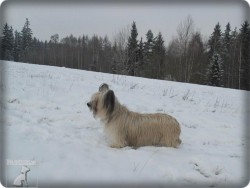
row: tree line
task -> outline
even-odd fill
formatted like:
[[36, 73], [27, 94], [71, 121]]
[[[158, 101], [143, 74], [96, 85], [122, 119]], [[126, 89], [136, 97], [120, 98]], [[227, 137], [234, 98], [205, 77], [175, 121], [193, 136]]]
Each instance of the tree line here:
[[134, 21], [131, 27], [123, 28], [115, 34], [111, 41], [107, 36], [103, 37], [95, 35], [91, 37], [84, 35], [77, 37], [70, 35], [65, 37], [60, 40], [58, 34], [52, 35], [49, 41], [42, 41], [33, 36], [29, 20], [27, 19], [21, 31], [13, 30], [12, 26], [5, 24], [1, 36], [1, 59], [19, 62], [56, 66], [110, 73], [158, 79], [170, 80], [191, 83], [231, 88], [249, 90], [250, 86], [249, 73], [250, 66], [249, 59], [250, 53], [249, 49], [250, 39], [250, 32], [249, 23], [245, 21], [239, 30], [236, 28], [232, 29], [230, 23], [226, 25], [224, 31], [219, 23], [216, 24], [213, 32], [206, 41], [199, 31], [195, 31], [194, 24], [190, 15], [185, 20], [180, 23], [177, 29], [177, 35], [166, 45], [161, 32], [156, 35], [150, 30], [145, 34], [145, 41], [142, 36], [139, 40], [136, 24]]

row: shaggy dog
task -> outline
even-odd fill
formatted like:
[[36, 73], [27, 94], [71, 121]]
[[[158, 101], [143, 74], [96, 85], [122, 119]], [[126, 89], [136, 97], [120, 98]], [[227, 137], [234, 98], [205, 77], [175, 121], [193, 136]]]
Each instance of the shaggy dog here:
[[157, 146], [163, 146], [172, 147], [176, 148], [181, 142], [179, 137], [181, 132], [180, 126], [176, 119], [169, 115], [165, 114], [155, 113], [157, 114], [143, 114], [135, 112], [130, 111], [123, 105], [121, 105], [115, 96], [114, 92], [110, 90], [108, 85], [104, 83], [99, 87], [99, 91], [94, 94], [91, 98], [91, 101], [86, 104], [93, 113], [94, 117], [99, 118], [105, 125], [105, 131], [108, 135], [112, 142], [111, 147], [120, 148], [127, 146], [137, 147], [154, 145]]

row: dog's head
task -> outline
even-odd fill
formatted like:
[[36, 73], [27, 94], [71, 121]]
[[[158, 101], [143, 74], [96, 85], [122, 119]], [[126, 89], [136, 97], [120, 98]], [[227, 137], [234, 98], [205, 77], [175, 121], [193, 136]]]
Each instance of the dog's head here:
[[113, 91], [109, 89], [109, 86], [105, 83], [99, 87], [99, 91], [93, 94], [91, 98], [90, 102], [86, 103], [89, 108], [93, 113], [94, 117], [96, 117], [105, 120], [103, 119], [107, 119], [113, 112], [115, 107], [115, 100], [116, 102], [115, 96]]

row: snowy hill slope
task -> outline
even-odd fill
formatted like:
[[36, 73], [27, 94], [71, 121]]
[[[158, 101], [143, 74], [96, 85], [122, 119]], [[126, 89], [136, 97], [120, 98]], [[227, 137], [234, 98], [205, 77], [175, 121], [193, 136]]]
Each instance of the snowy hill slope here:
[[[204, 185], [208, 186], [231, 185], [244, 185], [248, 177], [245, 167], [246, 163], [246, 124], [245, 120], [248, 112], [245, 106], [245, 98], [246, 92], [242, 91], [181, 83], [99, 73], [55, 67], [0, 61], [4, 66], [5, 81], [2, 86], [5, 91], [2, 107], [5, 113], [4, 125], [6, 150], [4, 161], [8, 159], [17, 160], [35, 160], [37, 164], [36, 168], [32, 165], [29, 179], [33, 178], [32, 171], [36, 171], [38, 186], [49, 184], [98, 184], [102, 185], [111, 184], [132, 184], [136, 183], [147, 185]], [[130, 110], [147, 113], [162, 112], [172, 115], [180, 122], [182, 130], [181, 137], [183, 144], [177, 149], [162, 147], [143, 147], [136, 149], [128, 147], [120, 149], [110, 148], [103, 132], [103, 126], [99, 121], [94, 119], [86, 104], [102, 82], [108, 83], [115, 93], [121, 103], [126, 105]], [[9, 170], [7, 165], [6, 174], [8, 184], [18, 175], [15, 170]]]

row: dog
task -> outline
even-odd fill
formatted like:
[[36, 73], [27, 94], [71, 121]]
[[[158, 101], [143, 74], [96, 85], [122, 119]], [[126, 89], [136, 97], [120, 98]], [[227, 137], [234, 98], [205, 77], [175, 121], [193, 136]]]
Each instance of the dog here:
[[121, 104], [116, 97], [113, 90], [110, 90], [108, 84], [104, 83], [99, 87], [99, 91], [93, 94], [90, 101], [86, 104], [93, 113], [94, 118], [99, 118], [105, 125], [104, 131], [111, 140], [111, 147], [116, 148], [120, 148], [124, 147], [129, 146], [136, 148], [142, 146], [161, 146], [172, 147], [177, 148], [181, 143], [180, 135], [181, 131], [180, 125], [177, 120], [173, 117], [169, 115], [160, 113], [150, 114], [144, 114], [131, 111], [125, 106]]
[[18, 187], [23, 187], [25, 183], [26, 187], [28, 187], [27, 177], [27, 173], [31, 170], [26, 166], [22, 166], [20, 174], [18, 175], [14, 181], [13, 186]]

